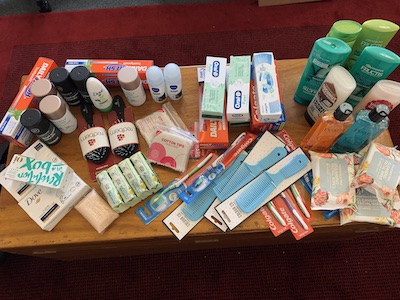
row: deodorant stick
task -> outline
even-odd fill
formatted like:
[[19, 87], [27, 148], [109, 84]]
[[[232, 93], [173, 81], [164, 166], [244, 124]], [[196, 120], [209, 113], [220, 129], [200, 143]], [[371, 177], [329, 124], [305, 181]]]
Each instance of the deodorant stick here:
[[128, 101], [132, 106], [139, 106], [144, 104], [146, 100], [146, 95], [143, 87], [142, 82], [135, 67], [127, 66], [118, 71], [117, 76], [119, 82], [122, 90]]
[[154, 65], [147, 69], [146, 74], [147, 81], [151, 95], [154, 101], [158, 103], [162, 103], [162, 102], [166, 101], [167, 96], [166, 95], [166, 88], [165, 83], [164, 76], [161, 69], [157, 66], [154, 66]]
[[180, 69], [178, 65], [174, 63], [170, 63], [165, 66], [164, 71], [164, 75], [167, 91], [168, 97], [172, 100], [177, 100], [181, 99], [183, 94], [182, 91], [182, 82], [181, 73]]

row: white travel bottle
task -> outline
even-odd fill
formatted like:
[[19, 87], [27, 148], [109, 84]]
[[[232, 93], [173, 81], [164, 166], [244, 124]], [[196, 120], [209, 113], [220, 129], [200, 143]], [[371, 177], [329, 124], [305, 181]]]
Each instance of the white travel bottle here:
[[71, 112], [68, 108], [66, 102], [56, 95], [48, 95], [41, 100], [39, 104], [39, 110], [59, 129], [62, 133], [67, 134], [71, 133], [76, 130], [77, 126], [77, 120], [75, 116]]
[[135, 67], [127, 66], [118, 71], [117, 76], [119, 82], [122, 90], [128, 101], [132, 106], [139, 106], [144, 104], [146, 100], [146, 94], [143, 87], [142, 82]]
[[109, 92], [102, 82], [96, 78], [92, 77], [91, 77], [87, 79], [86, 84], [87, 90], [90, 98], [95, 107], [101, 111], [102, 112], [108, 112], [112, 110], [113, 104], [112, 98]]
[[178, 65], [174, 63], [170, 63], [165, 66], [164, 71], [164, 75], [167, 91], [168, 97], [172, 100], [177, 100], [181, 99], [183, 94], [182, 91], [182, 80], [181, 73], [180, 69]]
[[167, 97], [166, 92], [166, 88], [165, 83], [164, 76], [161, 69], [157, 66], [154, 66], [154, 65], [147, 69], [146, 74], [147, 84], [148, 82], [150, 92], [152, 97], [155, 102], [160, 103], [165, 102]]

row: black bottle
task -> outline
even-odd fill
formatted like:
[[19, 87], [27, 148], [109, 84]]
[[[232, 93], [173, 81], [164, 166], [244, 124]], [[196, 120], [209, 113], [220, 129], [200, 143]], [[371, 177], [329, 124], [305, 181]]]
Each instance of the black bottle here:
[[79, 105], [80, 103], [81, 96], [78, 90], [73, 81], [70, 77], [68, 70], [63, 67], [57, 67], [50, 72], [49, 77], [50, 80], [55, 86], [59, 92], [69, 105]]
[[28, 108], [21, 116], [20, 121], [22, 125], [26, 128], [33, 134], [38, 137], [41, 141], [47, 145], [53, 145], [57, 143], [61, 140], [62, 134], [60, 130], [52, 123], [46, 118], [42, 114], [38, 109]]
[[79, 91], [79, 92], [82, 97], [86, 102], [91, 103], [91, 100], [86, 87], [86, 82], [87, 80], [90, 76], [90, 71], [84, 66], [78, 66], [73, 68], [70, 72], [70, 77]]

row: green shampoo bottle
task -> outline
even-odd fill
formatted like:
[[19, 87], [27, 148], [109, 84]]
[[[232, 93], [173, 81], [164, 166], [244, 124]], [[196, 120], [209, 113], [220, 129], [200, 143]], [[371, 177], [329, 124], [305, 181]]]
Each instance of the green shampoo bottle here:
[[388, 49], [376, 46], [369, 46], [364, 49], [356, 63], [350, 71], [350, 73], [356, 81], [356, 87], [352, 93], [346, 101], [351, 104], [354, 108], [378, 81], [385, 79], [400, 65], [400, 57], [396, 54]]
[[312, 100], [332, 67], [336, 65], [341, 65], [345, 62], [351, 51], [351, 47], [345, 42], [337, 38], [327, 37], [316, 40], [307, 61], [294, 96], [294, 100], [299, 104], [307, 106]]
[[372, 19], [366, 21], [362, 24], [362, 28], [360, 33], [358, 34], [357, 38], [352, 47], [352, 51], [344, 65], [348, 70], [351, 70], [360, 56], [362, 52], [365, 47], [370, 46], [386, 47], [396, 33], [399, 29], [398, 25], [390, 21], [381, 19]]

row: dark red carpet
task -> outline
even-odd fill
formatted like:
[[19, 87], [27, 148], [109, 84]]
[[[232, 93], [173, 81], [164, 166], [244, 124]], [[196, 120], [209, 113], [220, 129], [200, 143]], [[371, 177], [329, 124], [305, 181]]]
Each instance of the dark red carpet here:
[[[181, 299], [400, 299], [397, 277], [399, 273], [399, 230], [390, 231], [351, 241], [341, 242], [285, 245], [235, 249], [200, 251], [176, 254], [167, 254], [68, 262], [53, 261], [12, 255], [0, 267], [0, 299]], [[162, 66], [172, 61], [180, 65], [204, 64], [206, 55], [228, 56], [234, 54], [249, 54], [266, 50], [273, 51], [278, 59], [307, 57], [315, 40], [325, 35], [332, 24], [338, 19], [351, 19], [361, 22], [373, 18], [384, 18], [400, 24], [400, 6], [397, 0], [378, 1], [374, 0], [327, 0], [319, 2], [259, 8], [256, 1], [246, 0], [219, 3], [118, 8], [77, 12], [28, 15], [0, 18], [0, 34], [2, 41], [0, 49], [0, 116], [4, 114], [18, 90], [21, 76], [28, 73], [39, 55], [52, 58], [61, 66], [67, 58], [85, 58], [154, 59], [155, 64]], [[390, 130], [395, 144], [400, 144], [400, 107], [392, 113]], [[387, 47], [400, 55], [400, 32]], [[396, 70], [390, 78], [400, 81], [400, 70]]]

